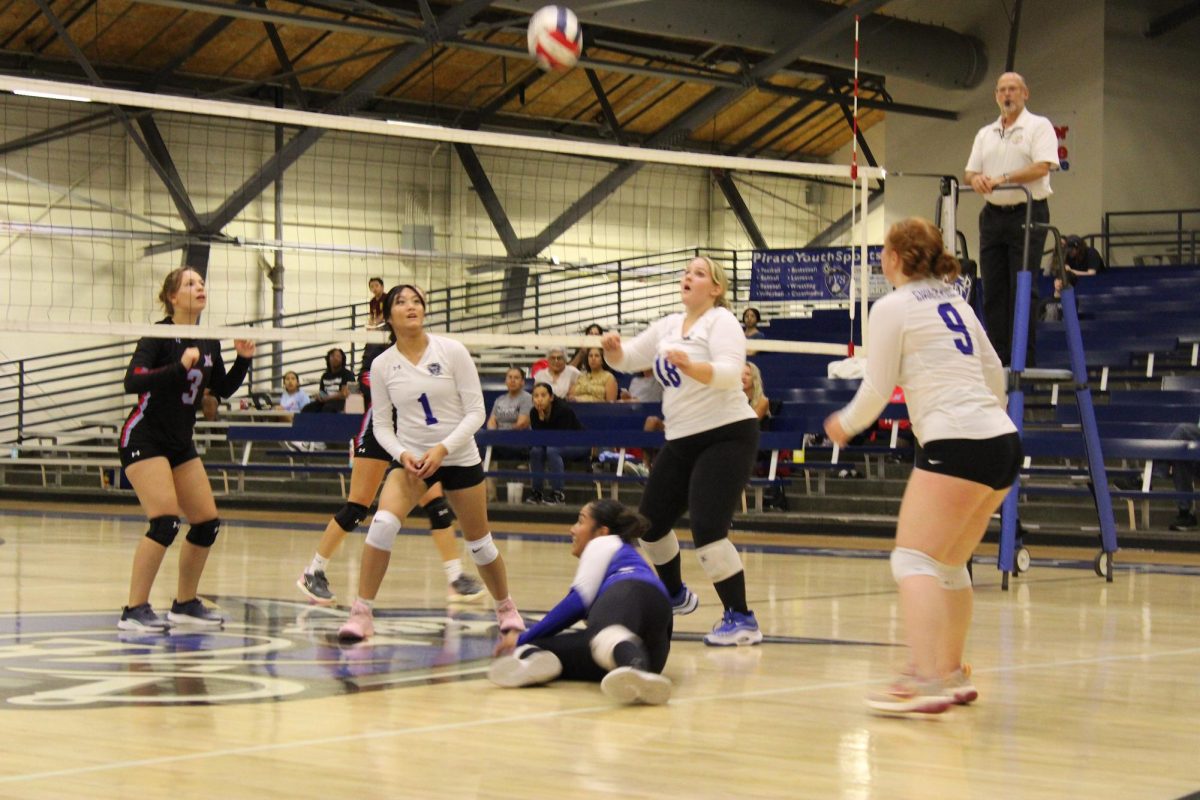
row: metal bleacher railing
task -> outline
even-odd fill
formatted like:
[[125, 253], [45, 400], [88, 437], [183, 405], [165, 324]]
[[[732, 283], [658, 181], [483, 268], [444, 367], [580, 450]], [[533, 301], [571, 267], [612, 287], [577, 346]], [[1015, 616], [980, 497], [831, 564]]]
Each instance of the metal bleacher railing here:
[[[434, 331], [576, 334], [594, 320], [608, 327], [638, 327], [677, 308], [677, 278], [686, 262], [700, 253], [722, 260], [730, 270], [734, 301], [740, 305], [749, 301], [751, 252], [702, 248], [691, 248], [594, 264], [513, 268], [503, 277], [430, 290], [427, 325]], [[63, 429], [77, 426], [87, 419], [119, 417], [130, 406], [121, 381], [136, 342], [126, 341], [0, 362], [0, 443], [21, 443], [32, 429]], [[310, 384], [323, 368], [323, 356], [331, 343], [289, 342], [277, 352], [270, 343], [260, 347], [242, 392], [278, 393], [282, 372], [295, 369]], [[279, 327], [350, 330], [362, 327], [368, 318], [367, 301], [286, 314], [278, 320]], [[501, 372], [512, 352], [481, 353], [481, 372]], [[362, 347], [348, 344], [349, 364], [357, 364]], [[244, 321], [245, 326], [274, 326], [272, 317]], [[767, 313], [785, 313], [796, 310], [781, 304], [767, 304]], [[87, 379], [81, 379], [81, 364], [86, 364]]]

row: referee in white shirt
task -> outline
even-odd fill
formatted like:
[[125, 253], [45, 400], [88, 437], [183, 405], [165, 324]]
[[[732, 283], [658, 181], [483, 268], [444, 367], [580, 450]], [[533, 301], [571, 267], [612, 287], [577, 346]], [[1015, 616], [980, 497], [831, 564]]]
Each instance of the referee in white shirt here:
[[[979, 218], [980, 264], [983, 285], [984, 321], [989, 339], [1005, 365], [1010, 364], [1017, 274], [1021, 269], [1025, 234], [1026, 194], [1016, 189], [996, 190], [997, 185], [1023, 184], [1032, 196], [1031, 220], [1035, 223], [1049, 223], [1048, 197], [1051, 193], [1049, 173], [1058, 166], [1057, 136], [1048, 118], [1030, 113], [1025, 107], [1030, 92], [1022, 76], [1010, 71], [1000, 76], [996, 86], [995, 97], [1001, 113], [997, 120], [981, 128], [976, 135], [965, 172], [965, 179], [986, 201]], [[1030, 236], [1028, 269], [1035, 270], [1039, 266], [1047, 231], [1035, 227]], [[1032, 283], [1026, 365], [1034, 365], [1035, 326], [1033, 309], [1037, 307], [1036, 278]]]

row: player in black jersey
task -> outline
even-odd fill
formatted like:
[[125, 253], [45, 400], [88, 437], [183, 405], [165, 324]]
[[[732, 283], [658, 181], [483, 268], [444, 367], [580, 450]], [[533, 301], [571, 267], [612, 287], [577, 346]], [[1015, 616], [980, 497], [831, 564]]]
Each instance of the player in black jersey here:
[[[326, 572], [329, 563], [348, 534], [356, 529], [369, 512], [369, 508], [387, 472], [394, 464], [391, 456], [375, 439], [372, 428], [372, 410], [370, 388], [370, 366], [376, 355], [388, 348], [386, 344], [371, 344], [365, 348], [359, 377], [360, 389], [366, 403], [359, 432], [354, 439], [354, 456], [347, 502], [331, 518], [319, 542], [312, 561], [297, 580], [297, 587], [314, 602], [320, 605], [332, 605], [336, 596], [329, 584]], [[453, 602], [475, 600], [483, 595], [484, 588], [477, 578], [464, 574], [453, 525], [455, 516], [446, 500], [442, 485], [438, 483], [429, 488], [418, 504], [429, 517], [432, 537], [441, 557], [448, 585], [448, 601]]]
[[[240, 387], [256, 348], [252, 341], [236, 340], [237, 358], [227, 373], [217, 340], [145, 337], [139, 341], [124, 379], [124, 390], [138, 395], [138, 401], [121, 430], [118, 446], [122, 465], [151, 524], [144, 538], [140, 541], [134, 557], [129, 598], [117, 627], [127, 631], [162, 631], [174, 624], [219, 627], [225, 620], [204, 606], [197, 596], [198, 583], [210, 549], [220, 529], [211, 487], [193, 442], [197, 405], [206, 388], [225, 399]], [[186, 266], [169, 272], [159, 296], [168, 314], [159, 324], [195, 325], [206, 306], [205, 281], [200, 274]], [[163, 558], [178, 532], [181, 513], [191, 524], [180, 553], [177, 595], [166, 618], [156, 615], [149, 602], [149, 594]]]

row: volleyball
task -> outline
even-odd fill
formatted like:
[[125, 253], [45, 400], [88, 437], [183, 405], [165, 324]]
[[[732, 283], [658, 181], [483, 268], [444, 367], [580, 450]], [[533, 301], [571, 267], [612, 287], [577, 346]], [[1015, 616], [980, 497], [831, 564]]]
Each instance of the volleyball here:
[[582, 51], [582, 30], [576, 15], [565, 6], [551, 5], [540, 9], [531, 16], [528, 28], [527, 39], [529, 53], [535, 58], [544, 70], [567, 70], [575, 65]]

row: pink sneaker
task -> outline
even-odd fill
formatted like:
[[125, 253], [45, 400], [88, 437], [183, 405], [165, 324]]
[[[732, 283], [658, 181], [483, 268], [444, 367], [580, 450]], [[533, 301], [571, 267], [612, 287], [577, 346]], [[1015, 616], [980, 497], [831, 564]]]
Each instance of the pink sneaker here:
[[496, 611], [500, 633], [506, 633], [512, 631], [526, 631], [526, 626], [523, 619], [517, 609], [513, 600], [510, 597], [496, 605]]
[[969, 664], [964, 664], [943, 680], [943, 685], [946, 691], [953, 697], [955, 704], [966, 705], [978, 699], [978, 692], [971, 679], [971, 668]]
[[933, 680], [925, 681], [911, 676], [901, 675], [888, 688], [870, 693], [865, 699], [866, 705], [874, 711], [899, 714], [906, 713], [938, 714], [947, 711], [956, 701], [945, 689], [940, 681]]
[[372, 610], [360, 600], [356, 599], [352, 605], [349, 618], [346, 623], [342, 625], [338, 632], [338, 638], [342, 640], [365, 640], [374, 634]]

